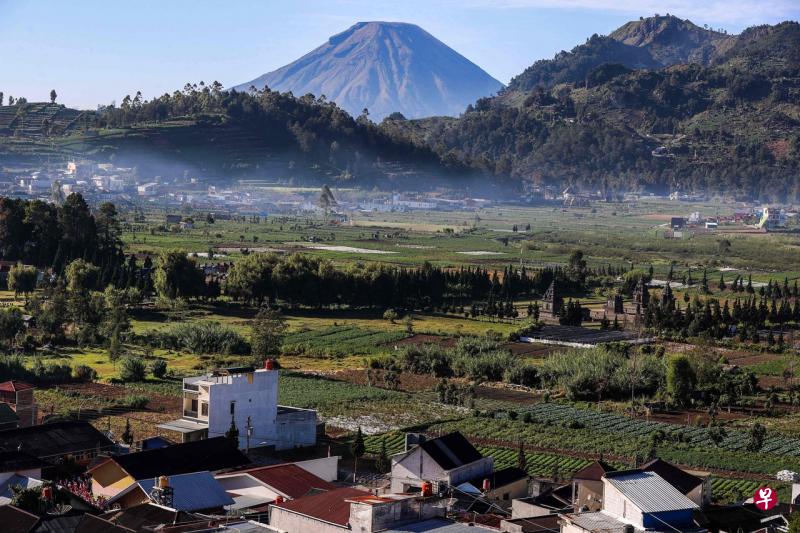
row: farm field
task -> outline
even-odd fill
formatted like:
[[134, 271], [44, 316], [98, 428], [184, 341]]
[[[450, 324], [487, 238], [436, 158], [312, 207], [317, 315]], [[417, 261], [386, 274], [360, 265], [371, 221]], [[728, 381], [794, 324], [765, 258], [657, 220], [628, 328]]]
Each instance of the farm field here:
[[[515, 466], [519, 441], [526, 447], [526, 467], [533, 476], [567, 476], [600, 454], [625, 467], [654, 451], [663, 458], [694, 469], [713, 471], [720, 498], [730, 498], [783, 469], [800, 470], [800, 420], [792, 403], [787, 375], [796, 359], [789, 349], [781, 353], [767, 346], [682, 336], [657, 343], [649, 353], [661, 350], [663, 361], [682, 353], [695, 362], [711, 352], [718, 360], [756, 374], [764, 390], [748, 393], [731, 415], [718, 408], [717, 420], [725, 421], [725, 437], [714, 438], [706, 425], [710, 418], [696, 407], [647, 418], [628, 418], [625, 397], [604, 404], [608, 411], [599, 411], [591, 404], [571, 401], [559, 387], [519, 386], [508, 381], [503, 368], [490, 380], [465, 376], [481, 369], [461, 368], [459, 374], [426, 370], [415, 373], [402, 368], [403, 354], [429, 344], [452, 351], [461, 337], [488, 339], [537, 377], [548, 371], [548, 361], [566, 350], [563, 346], [516, 342], [515, 332], [528, 322], [529, 306], [544, 304], [538, 288], [508, 302], [518, 314], [516, 318], [470, 313], [469, 306], [448, 295], [442, 306], [425, 306], [384, 316], [386, 309], [350, 307], [345, 303], [319, 307], [277, 301], [286, 325], [280, 350], [280, 403], [316, 409], [332, 435], [348, 435], [360, 428], [367, 436], [368, 452], [375, 453], [383, 434], [392, 435], [391, 450], [402, 444], [401, 431], [417, 430], [432, 434], [460, 430], [503, 466]], [[623, 283], [626, 271], [647, 272], [651, 267], [653, 279], [664, 280], [673, 269], [676, 300], [684, 307], [688, 298], [709, 297], [730, 305], [744, 294], [718, 290], [718, 278], [752, 280], [757, 291], [770, 280], [791, 286], [800, 276], [799, 238], [793, 234], [701, 234], [678, 240], [664, 238], [664, 220], [693, 211], [710, 214], [732, 207], [644, 200], [634, 204], [600, 204], [584, 209], [506, 206], [460, 212], [354, 213], [352, 223], [328, 223], [318, 217], [273, 217], [245, 221], [219, 220], [208, 224], [203, 213], [193, 213], [194, 227], [185, 231], [165, 226], [163, 211], [146, 207], [143, 220], [124, 220], [122, 237], [126, 253], [136, 252], [138, 260], [179, 249], [200, 265], [235, 264], [251, 253], [301, 254], [329, 259], [331, 267], [345, 273], [373, 262], [412, 270], [430, 264], [452, 273], [464, 268], [485, 270], [500, 285], [510, 269], [563, 271], [576, 250], [583, 252], [587, 268], [617, 270], [591, 288], [563, 295], [599, 312]], [[23, 355], [27, 369], [39, 364], [90, 365], [98, 374], [98, 383], [42, 388], [38, 397], [48, 416], [74, 416], [78, 409], [98, 426], [119, 434], [128, 422], [138, 436], [156, 432], [155, 425], [178, 415], [179, 378], [219, 367], [251, 364], [250, 355], [166, 344], [164, 338], [185, 325], [207, 325], [234, 333], [249, 343], [257, 307], [224, 293], [217, 298], [167, 302], [153, 299], [131, 310], [120, 358], [112, 360], [107, 346], [75, 343]], [[120, 384], [120, 361], [130, 356], [144, 360], [148, 369], [144, 382]], [[748, 451], [748, 431], [756, 421], [768, 429], [759, 452]], [[440, 390], [444, 376], [452, 387], [471, 390], [469, 400], [445, 401]], [[155, 379], [149, 372], [153, 361], [167, 362], [168, 379]], [[2, 291], [0, 306], [24, 305], [23, 295]], [[127, 405], [136, 395], [152, 398], [145, 408]], [[703, 294], [697, 283], [705, 270], [709, 291]], [[676, 288], [687, 274], [695, 281], [689, 288]], [[771, 417], [764, 406], [771, 394], [776, 404]], [[599, 334], [599, 320], [581, 324]], [[652, 288], [652, 298], [659, 298], [662, 289]], [[548, 317], [548, 328], [558, 321]]]

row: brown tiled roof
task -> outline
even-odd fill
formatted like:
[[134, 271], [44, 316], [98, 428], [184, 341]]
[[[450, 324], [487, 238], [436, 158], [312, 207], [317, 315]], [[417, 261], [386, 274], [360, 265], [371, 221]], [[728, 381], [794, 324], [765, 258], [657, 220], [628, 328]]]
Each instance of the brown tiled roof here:
[[304, 497], [275, 505], [276, 507], [314, 518], [318, 520], [342, 526], [346, 526], [349, 522], [350, 512], [350, 503], [345, 500], [363, 496], [371, 496], [370, 492], [348, 487], [325, 492], [311, 496]]
[[686, 494], [702, 483], [702, 479], [687, 472], [678, 467], [660, 459], [657, 458], [641, 467], [641, 471], [651, 472], [655, 473], [665, 480], [682, 493]]
[[31, 531], [38, 522], [40, 517], [11, 505], [0, 506], [0, 521], [3, 531], [25, 533]]
[[327, 491], [336, 490], [337, 486], [330, 483], [294, 464], [284, 464], [247, 469], [240, 471], [248, 474], [292, 499], [297, 499], [304, 496], [313, 489], [321, 489]]
[[615, 470], [613, 467], [602, 461], [594, 461], [594, 462], [579, 470], [572, 475], [573, 479], [587, 480], [600, 481], [604, 474]]
[[5, 392], [14, 392], [31, 389], [35, 387], [32, 385], [24, 382], [13, 380], [0, 383], [0, 391]]

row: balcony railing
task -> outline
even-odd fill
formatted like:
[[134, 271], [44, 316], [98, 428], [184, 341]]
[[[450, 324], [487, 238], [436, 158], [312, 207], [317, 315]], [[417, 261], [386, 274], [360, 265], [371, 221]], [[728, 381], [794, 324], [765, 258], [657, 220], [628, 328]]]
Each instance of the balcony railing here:
[[184, 390], [191, 391], [199, 391], [199, 386], [195, 384], [188, 383], [184, 383], [183, 388]]

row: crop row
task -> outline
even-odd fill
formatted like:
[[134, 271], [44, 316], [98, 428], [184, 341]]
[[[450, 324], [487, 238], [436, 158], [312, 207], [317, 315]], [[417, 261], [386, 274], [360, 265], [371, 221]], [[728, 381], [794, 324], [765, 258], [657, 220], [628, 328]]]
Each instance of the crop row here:
[[407, 396], [403, 393], [372, 387], [300, 374], [281, 372], [279, 386], [279, 402], [283, 405], [290, 405], [303, 408], [314, 408], [323, 409], [345, 402], [370, 401], [377, 401], [389, 399], [401, 399]]
[[[526, 408], [522, 413], [529, 412], [534, 421], [549, 424], [575, 423], [587, 429], [632, 437], [647, 437], [660, 430], [667, 436], [696, 447], [716, 447], [731, 451], [745, 451], [750, 437], [745, 433], [740, 431], [727, 431], [723, 440], [716, 445], [712, 439], [707, 427], [686, 426], [631, 418], [618, 414], [578, 408], [568, 405], [553, 403], [541, 403]], [[800, 439], [772, 435], [768, 435], [759, 452], [780, 455], [788, 455], [800, 458]]]
[[[651, 450], [651, 442], [647, 436], [599, 430], [590, 426], [571, 423], [568, 417], [556, 422], [534, 418], [531, 422], [504, 418], [467, 417], [462, 419], [432, 424], [427, 430], [441, 432], [460, 431], [467, 437], [490, 440], [513, 447], [519, 442], [553, 451], [567, 450], [596, 455], [602, 454], [624, 458], [624, 462], [632, 464], [637, 455], [641, 461]], [[796, 457], [726, 449], [710, 445], [699, 445], [667, 439], [657, 446], [656, 453], [665, 460], [700, 468], [712, 468], [737, 472], [752, 472], [773, 476], [778, 470], [787, 469], [800, 472], [800, 460]]]
[[382, 346], [406, 337], [406, 333], [399, 331], [381, 331], [349, 326], [333, 326], [319, 330], [302, 331], [288, 335], [284, 342], [284, 351], [288, 353], [319, 353], [335, 355], [356, 355], [373, 353]]
[[[562, 479], [570, 477], [574, 472], [589, 464], [589, 460], [560, 455], [537, 452], [525, 452], [526, 468], [529, 475], [550, 477], [557, 476]], [[365, 437], [365, 444], [367, 453], [376, 455], [380, 453], [383, 441], [389, 455], [402, 452], [404, 448], [404, 434], [400, 432], [390, 432], [379, 435], [373, 435]], [[518, 466], [518, 449], [488, 446], [477, 446], [478, 450], [485, 456], [494, 458], [496, 469]]]

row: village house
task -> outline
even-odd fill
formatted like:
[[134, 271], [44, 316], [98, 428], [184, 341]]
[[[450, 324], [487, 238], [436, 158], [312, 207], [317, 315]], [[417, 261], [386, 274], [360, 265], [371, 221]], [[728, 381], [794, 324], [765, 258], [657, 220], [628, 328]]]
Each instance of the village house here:
[[230, 368], [183, 379], [182, 418], [157, 426], [162, 429], [179, 434], [181, 442], [187, 442], [226, 435], [233, 422], [239, 432], [239, 447], [245, 449], [268, 446], [278, 450], [312, 446], [316, 444], [317, 423], [316, 411], [278, 405], [278, 374], [270, 360], [263, 369], [255, 370], [251, 367]]
[[390, 492], [401, 493], [422, 491], [425, 484], [430, 484], [434, 493], [454, 489], [458, 495], [469, 501], [479, 500], [483, 502], [495, 501], [509, 508], [513, 499], [529, 496], [529, 475], [515, 466], [494, 471], [493, 458], [483, 456], [471, 443], [457, 431], [437, 438], [428, 440], [424, 436], [412, 434], [406, 435], [406, 451], [392, 457]]
[[0, 453], [0, 505], [5, 505], [11, 503], [12, 499], [12, 487], [20, 487], [29, 488], [41, 485], [42, 481], [42, 468], [47, 465], [42, 461], [35, 457], [25, 453], [17, 451], [5, 451]]
[[485, 457], [458, 431], [434, 439], [424, 440], [416, 445], [410, 446], [408, 437], [405, 452], [392, 456], [391, 479], [391, 491], [396, 493], [420, 490], [424, 482], [442, 483], [447, 486], [457, 486], [478, 478], [489, 478], [495, 469], [492, 457]]
[[694, 520], [694, 511], [700, 507], [657, 474], [640, 470], [609, 472], [603, 475], [603, 499], [602, 506], [598, 511], [562, 514], [562, 533], [602, 532], [607, 531], [643, 531], [649, 529], [660, 531], [672, 531], [697, 530]]
[[225, 514], [225, 508], [234, 504], [234, 500], [225, 490], [209, 471], [201, 471], [191, 473], [142, 479], [137, 481], [106, 501], [108, 505], [123, 509], [144, 503], [152, 502], [163, 505], [179, 511], [200, 512], [207, 514]]
[[[234, 501], [231, 508], [238, 511], [257, 512], [266, 512], [268, 504], [297, 499], [314, 492], [334, 490], [338, 488], [332, 482], [336, 479], [338, 456], [296, 463], [290, 463], [250, 468], [234, 472], [216, 475], [216, 479]], [[312, 473], [309, 469], [325, 475], [327, 480]], [[332, 473], [328, 465], [333, 467]]]
[[366, 533], [399, 531], [450, 531], [479, 532], [484, 530], [465, 525], [464, 529], [450, 521], [444, 519], [446, 508], [445, 501], [429, 494], [386, 494], [377, 496], [363, 490], [348, 487], [324, 492], [270, 506], [270, 527], [279, 531], [292, 532], [339, 533], [347, 531]]
[[603, 476], [615, 469], [603, 461], [596, 461], [574, 473], [572, 480], [572, 502], [575, 509], [582, 511], [597, 511], [602, 508], [603, 496]]
[[91, 490], [94, 497], [102, 496], [108, 498], [113, 498], [133, 485], [144, 480], [150, 480], [162, 476], [174, 476], [205, 471], [214, 472], [241, 467], [249, 464], [250, 460], [224, 437], [210, 439], [180, 444], [129, 454], [113, 455], [87, 470], [87, 474], [91, 476]]
[[100, 453], [116, 450], [116, 444], [107, 436], [85, 421], [62, 421], [9, 430], [0, 431], [0, 451], [20, 451], [37, 458], [47, 463], [45, 470], [65, 462], [73, 461], [79, 465], [85, 466]]
[[[24, 382], [12, 380], [0, 383], [0, 407], [5, 405], [11, 409], [16, 415], [18, 422], [12, 427], [28, 427], [36, 424], [37, 418], [37, 407], [34, 401], [34, 386]], [[4, 417], [0, 416], [0, 424], [0, 428], [5, 429], [10, 429], [2, 426], [8, 425], [10, 422], [8, 415]], [[0, 408], [0, 415], [4, 412]]]

